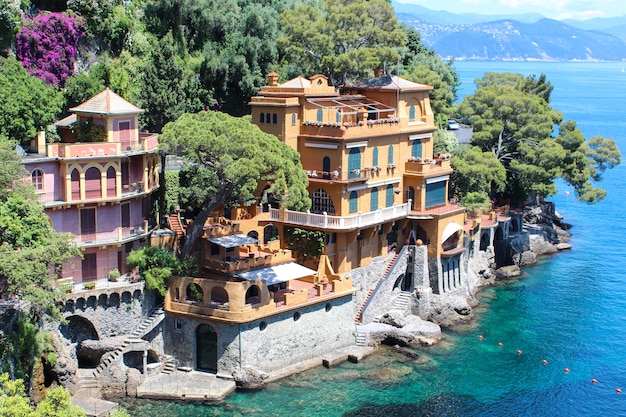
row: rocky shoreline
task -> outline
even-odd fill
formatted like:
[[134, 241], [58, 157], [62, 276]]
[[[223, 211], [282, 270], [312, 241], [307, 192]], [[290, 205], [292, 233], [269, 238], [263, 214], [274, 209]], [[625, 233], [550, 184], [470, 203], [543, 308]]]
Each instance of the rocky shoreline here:
[[512, 265], [496, 267], [494, 254], [490, 251], [480, 252], [469, 261], [468, 287], [456, 292], [442, 295], [430, 294], [427, 308], [421, 307], [420, 311], [427, 310], [427, 314], [419, 316], [402, 316], [391, 311], [383, 316], [379, 323], [363, 326], [368, 335], [369, 344], [387, 343], [392, 340], [397, 342], [396, 349], [403, 346], [416, 347], [433, 345], [444, 339], [441, 330], [465, 324], [477, 319], [474, 309], [480, 304], [475, 296], [484, 288], [495, 285], [499, 281], [517, 279], [523, 275], [522, 268], [536, 263], [540, 257], [552, 255], [560, 251], [571, 249], [569, 229], [571, 228], [554, 209], [554, 205], [548, 203], [524, 210], [524, 229], [527, 233], [510, 241], [510, 245]]

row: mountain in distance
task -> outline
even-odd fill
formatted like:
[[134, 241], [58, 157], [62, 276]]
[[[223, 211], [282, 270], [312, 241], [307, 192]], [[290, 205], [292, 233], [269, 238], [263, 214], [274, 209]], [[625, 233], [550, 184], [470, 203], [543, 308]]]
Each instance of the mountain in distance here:
[[[568, 23], [545, 18], [537, 14], [516, 15], [512, 17], [472, 14], [458, 14], [442, 11], [433, 11], [420, 6], [398, 3], [394, 0], [393, 5], [399, 20], [408, 26], [416, 28], [420, 33], [424, 43], [435, 50], [439, 56], [461, 60], [508, 60], [531, 61], [626, 61], [626, 42], [619, 37], [621, 22], [626, 23], [626, 17], [611, 19], [595, 19], [587, 21], [568, 21]], [[613, 28], [614, 34], [605, 33], [597, 28]], [[626, 35], [626, 24], [621, 28]]]

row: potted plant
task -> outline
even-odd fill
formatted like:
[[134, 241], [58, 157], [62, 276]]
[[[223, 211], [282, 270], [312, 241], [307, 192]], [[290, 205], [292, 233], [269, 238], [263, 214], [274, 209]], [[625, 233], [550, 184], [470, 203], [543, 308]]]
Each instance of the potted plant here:
[[73, 285], [71, 284], [66, 284], [62, 286], [61, 286], [60, 290], [63, 292], [67, 294], [71, 293], [73, 289]]
[[117, 282], [119, 279], [121, 275], [119, 269], [115, 268], [109, 271], [109, 281], [113, 282]]
[[87, 282], [83, 283], [83, 289], [87, 290], [91, 290], [95, 288], [96, 284], [96, 282], [92, 282]]

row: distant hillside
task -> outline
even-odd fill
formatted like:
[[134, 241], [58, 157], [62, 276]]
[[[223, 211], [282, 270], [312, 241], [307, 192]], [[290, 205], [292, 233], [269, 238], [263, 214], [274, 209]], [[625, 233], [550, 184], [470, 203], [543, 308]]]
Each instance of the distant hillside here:
[[562, 22], [545, 18], [539, 14], [528, 14], [509, 16], [502, 16], [471, 14], [457, 14], [446, 11], [435, 11], [416, 5], [399, 3], [394, 0], [392, 4], [400, 21], [420, 32], [423, 42], [445, 58], [481, 60], [538, 60], [561, 61], [626, 61], [626, 16], [617, 18], [595, 19], [584, 21], [569, 20]]

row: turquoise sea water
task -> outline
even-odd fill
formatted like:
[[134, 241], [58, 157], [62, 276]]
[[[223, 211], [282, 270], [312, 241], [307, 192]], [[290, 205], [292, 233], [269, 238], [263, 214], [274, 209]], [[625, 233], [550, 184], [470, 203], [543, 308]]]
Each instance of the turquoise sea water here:
[[[623, 165], [606, 173], [601, 185], [610, 192], [603, 202], [592, 206], [577, 202], [563, 183], [554, 199], [560, 212], [571, 225], [573, 250], [545, 259], [526, 270], [522, 279], [488, 288], [480, 293], [479, 321], [445, 333], [445, 341], [436, 347], [417, 350], [418, 359], [407, 357], [387, 347], [358, 365], [348, 363], [333, 369], [318, 368], [271, 385], [265, 390], [236, 394], [220, 405], [186, 404], [169, 402], [131, 401], [123, 403], [134, 416], [386, 416], [626, 416], [626, 258], [621, 240], [626, 238], [626, 170]], [[472, 81], [487, 71], [519, 72], [527, 75], [545, 73], [554, 86], [552, 105], [578, 124], [587, 137], [599, 135], [615, 139], [626, 154], [626, 77], [621, 64], [557, 63], [504, 63], [458, 62], [456, 66], [463, 83], [461, 94], [470, 94], [474, 88]], [[617, 393], [616, 388], [624, 389], [624, 394]]]

